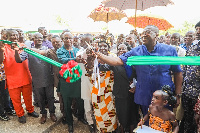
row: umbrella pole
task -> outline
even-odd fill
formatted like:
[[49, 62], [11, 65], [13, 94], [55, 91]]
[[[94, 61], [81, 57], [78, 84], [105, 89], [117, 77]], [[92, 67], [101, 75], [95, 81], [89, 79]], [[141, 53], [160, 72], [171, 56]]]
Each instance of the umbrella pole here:
[[136, 18], [137, 6], [137, 0], [136, 0], [135, 11], [135, 31], [136, 29]]
[[107, 31], [108, 29], [108, 12], [107, 14]]

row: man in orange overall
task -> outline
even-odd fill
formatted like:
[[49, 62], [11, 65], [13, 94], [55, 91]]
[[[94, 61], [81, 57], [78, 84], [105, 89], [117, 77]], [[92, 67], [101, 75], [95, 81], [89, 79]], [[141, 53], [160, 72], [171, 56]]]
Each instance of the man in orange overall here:
[[[4, 66], [6, 77], [7, 77], [6, 82], [7, 82], [7, 86], [11, 99], [13, 103], [14, 108], [18, 117], [19, 117], [18, 121], [21, 123], [26, 123], [26, 118], [24, 115], [24, 110], [22, 106], [21, 99], [21, 92], [26, 106], [26, 110], [28, 111], [28, 115], [34, 117], [39, 117], [39, 115], [34, 111], [34, 107], [32, 104], [32, 78], [30, 72], [28, 68], [28, 64], [27, 60], [21, 63], [16, 63], [15, 58], [15, 52], [19, 52], [17, 50], [13, 50], [12, 47], [13, 44], [6, 44], [4, 45], [1, 41], [0, 44], [0, 63], [4, 62]], [[18, 32], [16, 30], [10, 29], [11, 30], [7, 30], [7, 34], [8, 40], [14, 42], [18, 42], [18, 38], [19, 38]], [[19, 43], [17, 43], [21, 46], [23, 46], [25, 44]]]

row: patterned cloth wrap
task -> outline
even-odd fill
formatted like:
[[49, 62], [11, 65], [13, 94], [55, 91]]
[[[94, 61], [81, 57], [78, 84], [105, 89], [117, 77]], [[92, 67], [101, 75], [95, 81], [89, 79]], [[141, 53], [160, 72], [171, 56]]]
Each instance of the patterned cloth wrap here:
[[172, 126], [170, 121], [168, 120], [166, 121], [156, 116], [153, 116], [151, 113], [150, 115], [149, 122], [149, 126], [154, 129], [157, 130], [169, 133], [172, 131]]
[[114, 81], [114, 75], [112, 71], [100, 71], [100, 92], [95, 86], [94, 80], [95, 81], [90, 75], [90, 81], [93, 85], [93, 87], [91, 89], [91, 95], [94, 112], [95, 120], [96, 118], [97, 129], [103, 133], [105, 133], [115, 131], [115, 130], [117, 127], [116, 111], [112, 94], [113, 87]]

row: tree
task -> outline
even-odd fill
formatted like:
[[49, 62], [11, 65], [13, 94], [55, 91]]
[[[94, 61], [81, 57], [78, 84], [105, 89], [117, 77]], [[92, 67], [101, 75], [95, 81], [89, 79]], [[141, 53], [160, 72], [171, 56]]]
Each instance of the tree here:
[[185, 36], [186, 32], [191, 31], [191, 30], [194, 31], [195, 30], [194, 25], [195, 27], [195, 24], [187, 21], [183, 21], [185, 22], [179, 27], [181, 28], [174, 29], [176, 28], [172, 28], [166, 31], [160, 31], [160, 35], [165, 35], [166, 32], [167, 34], [167, 32], [171, 34], [175, 33], [179, 33], [180, 35]]
[[69, 28], [69, 24], [68, 24], [67, 20], [64, 19], [59, 15], [56, 16], [56, 21], [59, 25]]

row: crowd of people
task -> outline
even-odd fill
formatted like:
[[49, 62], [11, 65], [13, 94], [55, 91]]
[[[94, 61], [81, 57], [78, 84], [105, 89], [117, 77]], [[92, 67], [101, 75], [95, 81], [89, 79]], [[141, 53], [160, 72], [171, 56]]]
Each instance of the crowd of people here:
[[[199, 56], [200, 22], [195, 25], [195, 31], [188, 31], [183, 38], [179, 33], [159, 35], [159, 29], [155, 26], [149, 25], [144, 28], [143, 32], [139, 34], [136, 30], [131, 30], [129, 35], [119, 34], [116, 39], [110, 32], [103, 34], [93, 35], [88, 33], [73, 35], [68, 29], [64, 30], [60, 35], [56, 34], [48, 33], [45, 27], [39, 27], [37, 32], [33, 34], [29, 33], [26, 37], [21, 29], [2, 29], [1, 36], [0, 47], [0, 119], [6, 121], [10, 120], [9, 115], [17, 115], [19, 123], [26, 123], [25, 112], [21, 102], [24, 101], [28, 115], [37, 119], [40, 115], [34, 111], [34, 107], [39, 107], [40, 111], [41, 117], [39, 123], [44, 124], [47, 119], [47, 107], [50, 115], [50, 119], [55, 123], [57, 120], [55, 109], [55, 105], [54, 88], [59, 98], [60, 110], [63, 114], [62, 123], [68, 125], [68, 132], [74, 133], [73, 120], [73, 116], [78, 118], [82, 123], [89, 127], [91, 133], [98, 131], [105, 133], [108, 132], [116, 132], [125, 133], [132, 132], [139, 126], [146, 125], [156, 130], [163, 132], [186, 133], [196, 133], [200, 132], [200, 88], [199, 90], [200, 82], [199, 66], [187, 65], [136, 65], [130, 66], [126, 65], [128, 57], [135, 56]], [[59, 73], [60, 68], [50, 64], [24, 51], [23, 48], [27, 48], [60, 63], [65, 64], [72, 60], [77, 61], [82, 71], [82, 75], [80, 79], [72, 83], [67, 82]], [[6, 40], [13, 42], [7, 44]]]

